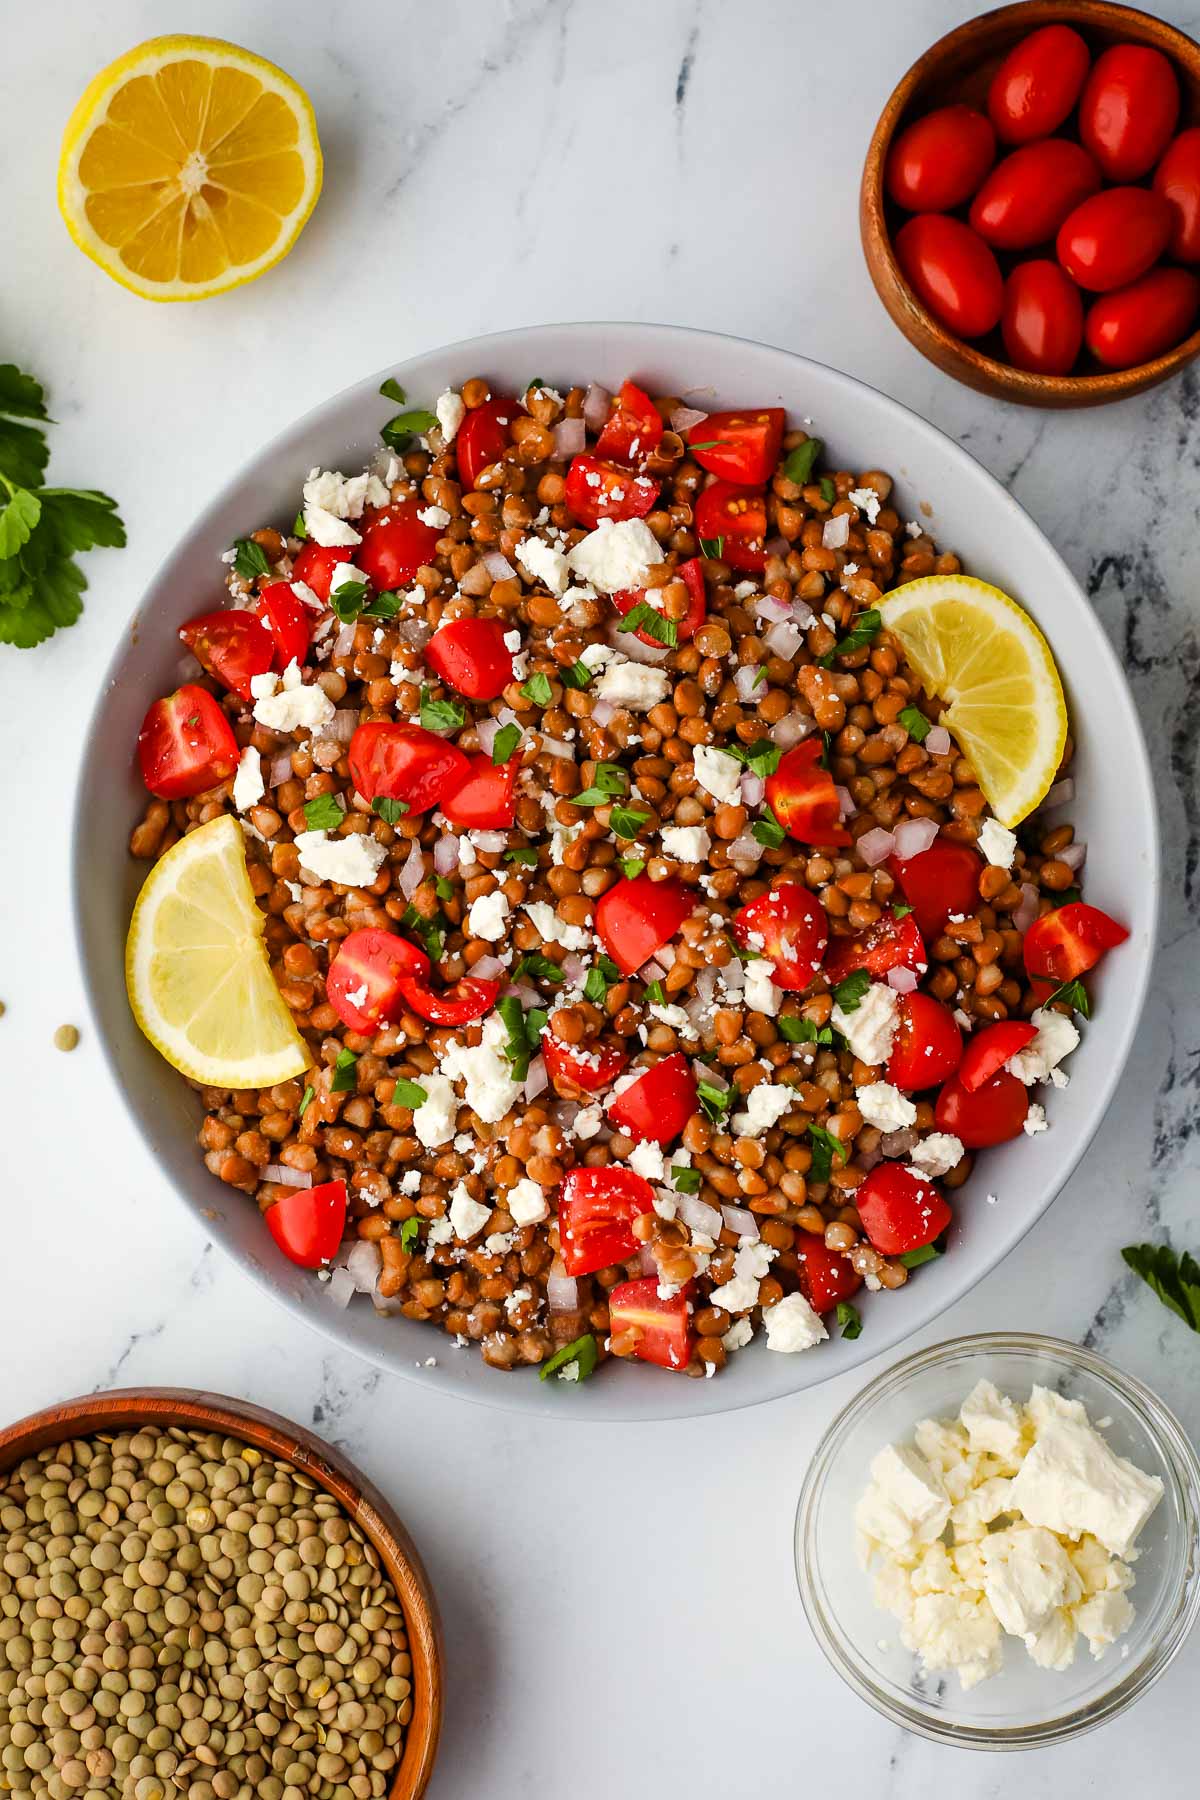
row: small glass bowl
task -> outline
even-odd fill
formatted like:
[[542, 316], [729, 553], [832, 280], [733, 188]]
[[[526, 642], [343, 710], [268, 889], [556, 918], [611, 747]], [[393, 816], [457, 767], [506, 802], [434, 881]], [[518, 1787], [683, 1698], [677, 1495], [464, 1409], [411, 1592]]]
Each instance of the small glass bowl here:
[[[1200, 1460], [1173, 1414], [1142, 1384], [1080, 1346], [1038, 1335], [995, 1333], [960, 1338], [914, 1355], [874, 1379], [834, 1420], [813, 1456], [800, 1497], [795, 1530], [796, 1567], [802, 1603], [817, 1641], [838, 1673], [860, 1696], [891, 1721], [922, 1736], [962, 1748], [999, 1750], [1041, 1747], [1076, 1737], [1118, 1715], [1149, 1689], [1180, 1650], [1200, 1610]], [[920, 1418], [952, 1418], [981, 1377], [1023, 1402], [1037, 1383], [1083, 1403], [1113, 1449], [1164, 1482], [1164, 1496], [1138, 1539], [1133, 1626], [1097, 1660], [1081, 1638], [1073, 1665], [1062, 1673], [1038, 1668], [1015, 1638], [1005, 1641], [1003, 1670], [964, 1693], [954, 1671], [926, 1674], [900, 1640], [900, 1622], [874, 1604], [872, 1576], [858, 1566], [853, 1515], [875, 1454], [888, 1443], [909, 1441]]]

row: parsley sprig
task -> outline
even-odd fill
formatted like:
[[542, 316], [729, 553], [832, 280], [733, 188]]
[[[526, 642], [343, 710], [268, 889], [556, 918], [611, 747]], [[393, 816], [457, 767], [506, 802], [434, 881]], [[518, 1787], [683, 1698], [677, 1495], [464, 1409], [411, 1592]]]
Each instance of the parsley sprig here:
[[810, 1121], [808, 1125], [808, 1130], [812, 1143], [812, 1161], [810, 1173], [811, 1180], [816, 1183], [827, 1183], [830, 1179], [834, 1159], [843, 1164], [847, 1161], [848, 1153], [847, 1146], [834, 1134]]
[[510, 1065], [511, 1079], [522, 1083], [527, 1077], [530, 1063], [540, 1049], [541, 1034], [548, 1022], [548, 1013], [542, 1008], [532, 1008], [525, 1012], [516, 995], [502, 996], [497, 1003], [497, 1010], [505, 1026], [508, 1036], [503, 1052]]
[[834, 1000], [843, 1013], [849, 1013], [858, 1009], [867, 990], [871, 984], [871, 977], [868, 970], [860, 969], [849, 974], [832, 989]]
[[674, 648], [678, 642], [678, 627], [676, 621], [669, 619], [647, 603], [641, 602], [629, 610], [621, 620], [620, 629], [624, 631], [641, 631], [657, 642]]
[[1077, 977], [1060, 985], [1042, 1005], [1047, 1008], [1057, 1002], [1065, 1003], [1073, 1010], [1086, 1019], [1090, 1019], [1090, 999], [1082, 981]]
[[821, 667], [832, 667], [835, 658], [847, 656], [872, 643], [883, 625], [879, 609], [871, 608], [860, 613], [848, 634], [836, 643], [833, 649], [819, 659]]
[[466, 722], [465, 708], [455, 701], [431, 699], [428, 687], [421, 685], [419, 722], [424, 729], [434, 732], [451, 732], [460, 729]]
[[1124, 1261], [1152, 1290], [1166, 1307], [1182, 1319], [1194, 1331], [1200, 1332], [1200, 1266], [1189, 1252], [1177, 1253], [1168, 1246], [1147, 1244], [1125, 1246], [1121, 1253]]

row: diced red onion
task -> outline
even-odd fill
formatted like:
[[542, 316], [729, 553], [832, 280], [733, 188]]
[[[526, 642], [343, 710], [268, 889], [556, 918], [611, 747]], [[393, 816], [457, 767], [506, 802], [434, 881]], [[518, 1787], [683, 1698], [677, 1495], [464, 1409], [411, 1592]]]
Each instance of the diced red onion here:
[[769, 729], [768, 735], [775, 744], [785, 751], [804, 739], [814, 727], [814, 719], [801, 712], [795, 711], [787, 714]]
[[857, 839], [856, 848], [868, 868], [873, 868], [884, 862], [895, 850], [895, 841], [893, 835], [883, 828], [877, 827], [870, 830]]
[[822, 546], [827, 549], [843, 549], [848, 541], [850, 522], [849, 513], [843, 513], [827, 518], [824, 523], [822, 533]]
[[671, 653], [669, 645], [644, 644], [635, 632], [624, 632], [619, 629], [619, 620], [610, 624], [608, 633], [609, 641], [626, 658], [640, 663], [658, 665]]
[[754, 1214], [746, 1209], [723, 1203], [720, 1209], [725, 1226], [741, 1238], [756, 1240], [760, 1234], [758, 1222]]
[[476, 734], [480, 750], [486, 754], [491, 754], [495, 739], [501, 729], [500, 720], [491, 716], [478, 720], [476, 724]]
[[765, 634], [764, 641], [774, 654], [789, 662], [793, 660], [803, 641], [803, 635], [799, 626], [793, 622], [789, 621], [773, 625]]
[[272, 790], [293, 777], [291, 754], [287, 753], [273, 758], [268, 767], [267, 784]]
[[575, 760], [576, 754], [575, 746], [571, 743], [544, 735], [541, 740], [541, 746], [542, 750], [553, 757], [563, 760]]
[[664, 979], [669, 972], [668, 968], [658, 961], [652, 958], [645, 963], [638, 971], [639, 978], [647, 982]]
[[506, 966], [498, 957], [490, 956], [485, 956], [478, 959], [471, 967], [470, 974], [483, 979], [495, 979], [505, 976], [507, 972]]
[[268, 1164], [263, 1168], [262, 1179], [275, 1184], [307, 1189], [313, 1185], [311, 1174], [287, 1165], [277, 1164]]
[[555, 1119], [561, 1128], [568, 1133], [572, 1132], [577, 1116], [582, 1109], [579, 1102], [560, 1100], [555, 1105], [553, 1110]]
[[815, 621], [816, 616], [811, 607], [801, 599], [794, 599], [792, 603], [792, 616], [797, 624], [807, 630]]
[[586, 970], [586, 965], [583, 958], [576, 953], [570, 953], [563, 958], [562, 968], [566, 981], [571, 984], [575, 984], [583, 980]]
[[457, 837], [448, 832], [439, 835], [433, 850], [433, 861], [435, 872], [439, 875], [449, 875], [457, 868], [459, 861], [459, 846]]
[[762, 857], [764, 846], [751, 836], [743, 834], [731, 842], [728, 848], [729, 859], [735, 863], [757, 864]]
[[606, 389], [595, 382], [588, 386], [584, 399], [582, 412], [586, 427], [596, 435], [601, 431], [609, 415], [612, 396]]
[[432, 628], [425, 619], [400, 620], [395, 626], [396, 634], [405, 643], [415, 650], [422, 650], [432, 635]]
[[751, 771], [747, 771], [740, 776], [740, 791], [742, 800], [747, 806], [755, 807], [762, 803], [765, 793], [765, 779]]
[[643, 1275], [658, 1276], [658, 1265], [650, 1245], [646, 1243], [640, 1246], [639, 1255], [639, 1266]]
[[345, 1267], [335, 1267], [332, 1271], [327, 1286], [327, 1291], [332, 1304], [339, 1308], [345, 1308], [356, 1291], [353, 1279]]
[[548, 1304], [550, 1312], [568, 1312], [578, 1309], [578, 1284], [575, 1278], [553, 1274], [548, 1275], [546, 1286]]
[[481, 558], [484, 567], [495, 581], [516, 577], [517, 571], [504, 555], [500, 551], [488, 550]]
[[542, 996], [529, 986], [522, 983], [514, 983], [510, 982], [504, 991], [504, 997], [514, 997], [519, 1000], [523, 1008], [538, 1007], [542, 1006]]
[[[747, 664], [738, 667], [734, 676], [735, 689], [740, 700], [748, 704], [755, 699], [757, 691], [763, 684], [759, 676], [759, 667], [755, 664]], [[593, 706], [593, 718], [597, 709]]]
[[507, 833], [500, 831], [481, 831], [471, 832], [471, 840], [477, 850], [484, 853], [494, 854], [503, 851], [507, 846]]
[[672, 410], [669, 416], [670, 428], [682, 437], [689, 431], [703, 422], [709, 415], [704, 412], [680, 404]]
[[425, 859], [418, 839], [413, 839], [408, 857], [401, 870], [398, 883], [400, 891], [406, 899], [410, 899], [425, 877]]
[[598, 698], [593, 704], [590, 716], [597, 725], [603, 728], [610, 722], [617, 709], [613, 703], [603, 698]]
[[856, 816], [858, 809], [849, 792], [845, 787], [839, 785], [834, 788], [839, 802], [839, 815], [842, 820]]
[[1012, 921], [1014, 929], [1023, 934], [1031, 927], [1039, 915], [1039, 890], [1032, 883], [1021, 883], [1019, 903], [1012, 912]]
[[917, 1144], [919, 1135], [915, 1129], [907, 1127], [883, 1135], [880, 1140], [880, 1148], [883, 1155], [890, 1157], [908, 1156]]
[[685, 1193], [678, 1196], [678, 1216], [684, 1220], [690, 1230], [700, 1232], [710, 1237], [715, 1237], [721, 1229], [722, 1215], [716, 1208], [701, 1200], [698, 1195]]
[[856, 1150], [855, 1161], [858, 1166], [868, 1171], [877, 1165], [883, 1157], [879, 1148], [872, 1150]]
[[949, 730], [942, 726], [933, 726], [927, 734], [924, 743], [924, 747], [932, 756], [949, 754], [952, 748], [952, 739]]
[[405, 1303], [401, 1295], [387, 1296], [381, 1295], [379, 1281], [377, 1281], [371, 1295], [372, 1304], [376, 1312], [385, 1315], [393, 1315], [398, 1314]]
[[792, 617], [792, 604], [765, 593], [755, 601], [755, 612], [757, 617], [775, 623], [787, 621]]
[[896, 855], [903, 860], [918, 856], [930, 848], [938, 834], [938, 826], [934, 821], [926, 818], [913, 818], [900, 821], [894, 831]]
[[381, 1271], [381, 1253], [376, 1242], [359, 1239], [351, 1247], [346, 1257], [346, 1267], [354, 1282], [357, 1292], [371, 1293]]
[[1075, 783], [1073, 777], [1067, 777], [1056, 783], [1048, 791], [1041, 805], [1040, 811], [1046, 811], [1065, 804], [1073, 800], [1075, 793]]
[[342, 624], [333, 643], [333, 653], [338, 656], [350, 654], [354, 647], [357, 627], [354, 622]]
[[[721, 981], [726, 991], [732, 994], [741, 994], [745, 985], [745, 966], [739, 959], [734, 958], [721, 970]], [[710, 1071], [706, 1073], [706, 1079], [715, 1080]]]
[[568, 417], [561, 420], [554, 426], [554, 457], [568, 460], [586, 449], [586, 424], [583, 418]]
[[788, 540], [780, 535], [776, 535], [764, 542], [764, 555], [778, 557], [786, 557], [791, 548]]
[[547, 1089], [549, 1078], [544, 1058], [539, 1055], [531, 1061], [523, 1089], [523, 1094], [526, 1101], [531, 1102]]
[[1079, 841], [1070, 844], [1057, 853], [1057, 859], [1065, 864], [1074, 872], [1078, 872], [1083, 866], [1086, 860], [1087, 852], [1087, 845], [1085, 841]]
[[357, 709], [347, 708], [338, 708], [329, 724], [323, 730], [323, 736], [341, 743], [349, 743], [358, 727], [359, 715]]
[[915, 971], [904, 967], [898, 967], [888, 971], [885, 977], [886, 982], [895, 992], [903, 994], [914, 992], [918, 986], [918, 977]]

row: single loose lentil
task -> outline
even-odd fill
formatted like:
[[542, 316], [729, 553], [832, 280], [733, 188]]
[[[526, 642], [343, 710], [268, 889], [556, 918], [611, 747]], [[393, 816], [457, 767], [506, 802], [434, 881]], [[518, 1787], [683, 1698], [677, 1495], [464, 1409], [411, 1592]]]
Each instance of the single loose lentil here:
[[63, 1024], [56, 1029], [53, 1040], [55, 1048], [64, 1052], [69, 1052], [76, 1048], [80, 1039], [80, 1034], [78, 1028], [71, 1024]]

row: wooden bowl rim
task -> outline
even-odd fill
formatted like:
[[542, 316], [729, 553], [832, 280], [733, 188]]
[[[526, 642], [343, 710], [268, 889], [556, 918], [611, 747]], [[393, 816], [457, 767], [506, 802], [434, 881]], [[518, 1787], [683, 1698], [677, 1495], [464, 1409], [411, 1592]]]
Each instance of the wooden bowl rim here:
[[290, 1463], [333, 1496], [376, 1548], [403, 1607], [413, 1666], [413, 1716], [405, 1731], [404, 1753], [389, 1791], [389, 1800], [416, 1800], [425, 1790], [435, 1762], [444, 1711], [442, 1635], [435, 1595], [415, 1545], [395, 1510], [347, 1456], [295, 1421], [243, 1399], [196, 1390], [163, 1387], [116, 1390], [80, 1396], [40, 1410], [0, 1430], [0, 1474], [51, 1443], [126, 1426], [157, 1425], [210, 1431], [218, 1429]]
[[[885, 260], [900, 301], [916, 330], [938, 341], [946, 357], [973, 371], [975, 388], [1041, 404], [1071, 402], [1098, 404], [1124, 398], [1166, 380], [1200, 353], [1200, 325], [1186, 340], [1152, 361], [1098, 375], [1050, 376], [1020, 369], [980, 352], [945, 328], [922, 303], [904, 276], [894, 250], [884, 208], [883, 173], [892, 137], [918, 86], [941, 67], [948, 54], [979, 35], [979, 26], [1028, 21], [1030, 30], [1046, 24], [1101, 25], [1120, 31], [1133, 26], [1179, 62], [1200, 84], [1200, 46], [1177, 27], [1145, 11], [1109, 0], [1017, 0], [965, 21], [937, 40], [913, 63], [890, 94], [872, 133], [864, 165], [860, 196], [860, 230], [868, 265], [874, 281], [873, 257]], [[876, 280], [877, 293], [896, 324], [902, 324]], [[927, 350], [906, 331], [909, 341], [932, 361]]]

